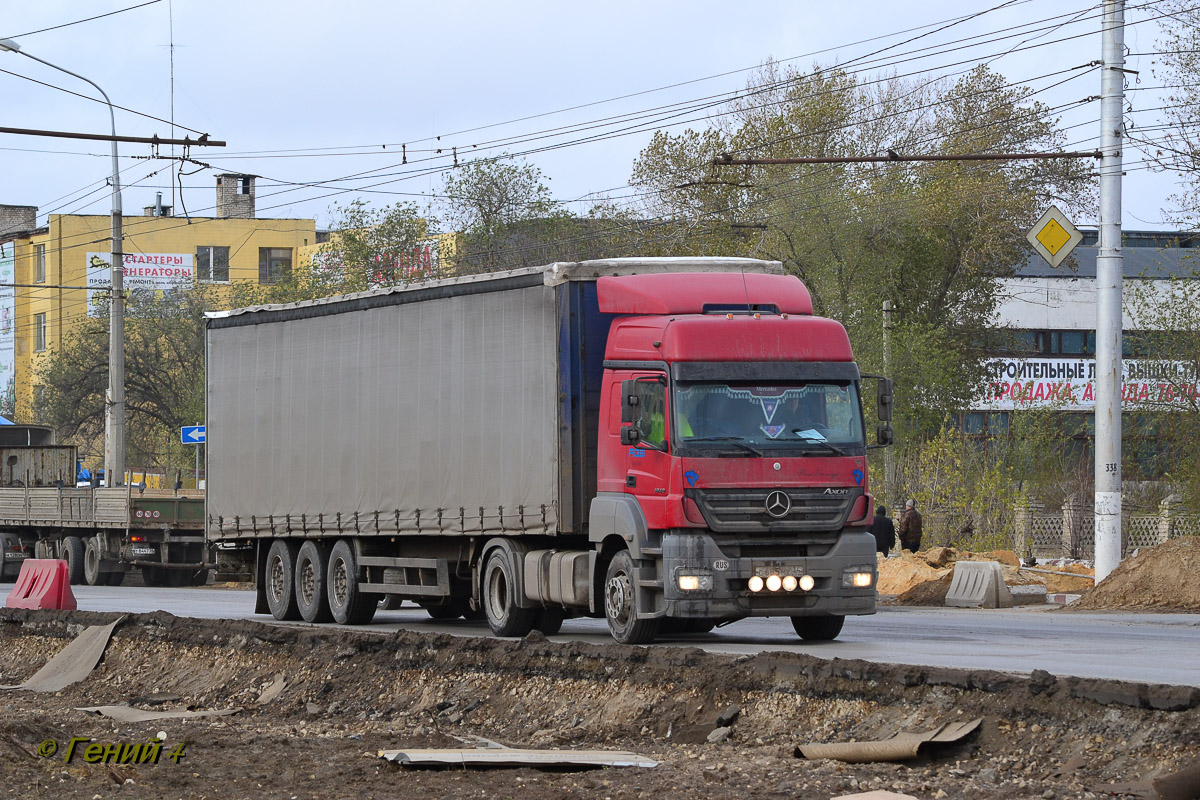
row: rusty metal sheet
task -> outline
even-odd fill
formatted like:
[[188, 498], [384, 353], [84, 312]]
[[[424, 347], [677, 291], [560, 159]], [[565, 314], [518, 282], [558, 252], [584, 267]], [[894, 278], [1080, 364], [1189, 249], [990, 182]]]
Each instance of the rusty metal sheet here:
[[923, 747], [940, 744], [952, 744], [960, 741], [976, 730], [982, 724], [982, 717], [967, 721], [950, 723], [932, 731], [908, 733], [902, 732], [888, 739], [877, 741], [822, 744], [816, 743], [798, 745], [795, 750], [795, 756], [809, 759], [831, 759], [851, 763], [865, 763], [912, 760], [918, 756]]

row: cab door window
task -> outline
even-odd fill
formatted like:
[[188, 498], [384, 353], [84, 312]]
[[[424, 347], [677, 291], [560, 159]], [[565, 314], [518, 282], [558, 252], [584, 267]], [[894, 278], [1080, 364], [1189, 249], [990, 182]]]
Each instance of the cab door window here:
[[640, 435], [639, 447], [649, 448], [663, 451], [667, 450], [666, 384], [663, 379], [656, 377], [640, 378], [633, 382], [632, 395], [635, 399], [633, 423]]

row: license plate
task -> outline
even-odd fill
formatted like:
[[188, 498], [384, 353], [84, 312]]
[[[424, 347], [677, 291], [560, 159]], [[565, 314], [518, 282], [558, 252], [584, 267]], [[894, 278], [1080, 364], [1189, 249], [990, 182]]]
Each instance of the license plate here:
[[146, 556], [155, 554], [154, 548], [148, 547], [133, 547], [132, 550], [133, 554], [139, 556]]

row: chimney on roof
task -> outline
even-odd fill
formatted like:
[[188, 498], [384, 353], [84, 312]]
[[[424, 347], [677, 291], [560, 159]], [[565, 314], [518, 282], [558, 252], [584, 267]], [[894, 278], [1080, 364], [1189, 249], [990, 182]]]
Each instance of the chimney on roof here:
[[162, 203], [162, 192], [156, 192], [156, 201], [154, 205], [144, 207], [144, 216], [155, 216], [160, 217], [172, 215], [172, 207], [168, 205], [164, 206]]
[[36, 229], [37, 206], [0, 205], [0, 237], [19, 232], [30, 231]]
[[227, 173], [216, 176], [216, 183], [217, 201], [216, 205], [218, 218], [254, 218], [255, 214], [254, 188], [255, 176]]

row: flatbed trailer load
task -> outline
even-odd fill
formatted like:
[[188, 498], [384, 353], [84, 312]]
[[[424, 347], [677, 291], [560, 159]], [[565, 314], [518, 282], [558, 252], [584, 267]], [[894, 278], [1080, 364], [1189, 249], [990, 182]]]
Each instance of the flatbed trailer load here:
[[[802, 638], [833, 639], [847, 615], [874, 613], [876, 576], [859, 375], [843, 326], [814, 316], [808, 291], [776, 262], [698, 257], [694, 259], [621, 259], [563, 264], [443, 280], [322, 300], [211, 313], [207, 321], [207, 534], [221, 571], [255, 576], [259, 611], [283, 619], [360, 623], [371, 619], [381, 598], [416, 601], [436, 617], [484, 616], [497, 636], [555, 631], [567, 615], [605, 616], [616, 640], [649, 642], [663, 625], [699, 630], [750, 616], [787, 616]], [[890, 407], [890, 384], [879, 381], [881, 417]], [[879, 440], [891, 441], [885, 418]]]

